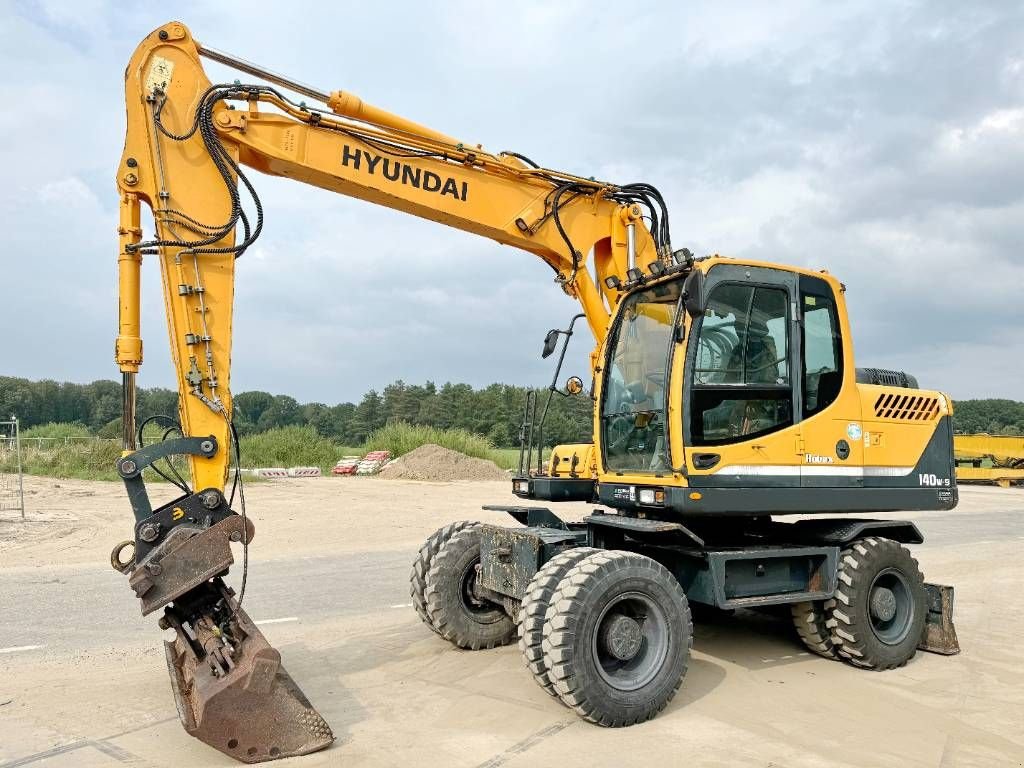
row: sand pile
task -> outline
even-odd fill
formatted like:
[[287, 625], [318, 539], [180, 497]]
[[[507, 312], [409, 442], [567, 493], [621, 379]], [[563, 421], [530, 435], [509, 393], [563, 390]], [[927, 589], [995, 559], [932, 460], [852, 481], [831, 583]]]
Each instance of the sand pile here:
[[473, 480], [506, 480], [510, 476], [492, 461], [471, 457], [435, 444], [424, 444], [385, 466], [378, 475], [390, 479], [400, 479], [434, 481]]

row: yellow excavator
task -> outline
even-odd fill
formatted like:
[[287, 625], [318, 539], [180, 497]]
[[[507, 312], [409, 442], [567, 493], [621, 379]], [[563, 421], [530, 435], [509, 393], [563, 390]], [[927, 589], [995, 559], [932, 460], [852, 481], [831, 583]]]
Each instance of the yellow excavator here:
[[[332, 730], [285, 671], [280, 656], [242, 609], [252, 521], [247, 518], [238, 438], [232, 423], [230, 359], [235, 268], [262, 231], [263, 210], [247, 168], [299, 181], [472, 232], [533, 254], [549, 264], [559, 288], [578, 301], [595, 342], [591, 356], [592, 442], [558, 447], [542, 462], [543, 419], [527, 401], [520, 467], [511, 484], [522, 504], [500, 507], [519, 523], [515, 528], [456, 521], [430, 536], [414, 560], [410, 581], [415, 610], [434, 633], [464, 649], [488, 648], [518, 640], [527, 666], [543, 689], [595, 724], [620, 727], [649, 719], [665, 708], [683, 681], [692, 641], [690, 601], [723, 609], [779, 607], [791, 614], [802, 642], [819, 655], [873, 670], [905, 665], [919, 647], [953, 654], [952, 588], [927, 584], [905, 544], [922, 543], [914, 523], [835, 514], [951, 509], [957, 504], [949, 398], [900, 372], [855, 368], [843, 285], [827, 272], [672, 250], [666, 201], [647, 183], [616, 184], [548, 169], [515, 152], [493, 153], [372, 106], [349, 93], [311, 88], [199, 43], [183, 23], [170, 22], [153, 31], [138, 46], [125, 71], [127, 134], [116, 178], [120, 196], [118, 364], [123, 375], [124, 451], [117, 465], [135, 516], [133, 536], [113, 549], [112, 566], [127, 577], [145, 615], [161, 610], [160, 627], [175, 633], [164, 649], [178, 711], [186, 731], [239, 761], [255, 762], [309, 753], [332, 743]], [[135, 378], [143, 359], [140, 326], [140, 264], [146, 254], [160, 261], [171, 351], [180, 395], [178, 418], [160, 417], [165, 439], [143, 446], [135, 406]], [[154, 509], [143, 481], [148, 468], [180, 486], [182, 496]], [[590, 501], [599, 507], [581, 521], [565, 522], [546, 505], [565, 501]], [[248, 82], [210, 83], [203, 58], [235, 68]], [[242, 551], [242, 575], [237, 592], [223, 581], [234, 560], [232, 544]], [[566, 347], [573, 325], [545, 338], [544, 356]], [[584, 381], [574, 376], [558, 395], [583, 397]], [[143, 236], [142, 204], [151, 209], [156, 232]], [[167, 461], [186, 456], [189, 476], [174, 475]]]
[[1004, 488], [1024, 484], [1024, 436], [979, 434], [958, 434], [954, 436], [954, 451], [957, 482], [994, 484]]

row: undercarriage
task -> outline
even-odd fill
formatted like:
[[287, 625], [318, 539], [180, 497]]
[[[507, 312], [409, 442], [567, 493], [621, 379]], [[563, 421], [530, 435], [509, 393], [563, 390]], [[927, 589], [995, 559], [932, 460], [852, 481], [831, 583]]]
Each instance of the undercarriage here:
[[926, 583], [906, 545], [924, 542], [914, 523], [888, 520], [815, 518], [786, 523], [764, 517], [671, 520], [649, 519], [597, 510], [579, 522], [565, 523], [548, 508], [491, 506], [484, 509], [509, 513], [521, 527], [463, 522], [438, 530], [418, 553], [411, 579], [413, 600], [425, 624], [457, 647], [476, 650], [518, 641], [525, 662], [538, 684], [589, 721], [605, 726], [625, 726], [651, 719], [667, 705], [683, 682], [692, 643], [692, 603], [724, 610], [788, 607], [799, 640], [815, 654], [866, 669], [885, 670], [905, 665], [919, 649], [947, 655], [960, 651], [952, 619], [953, 587]]

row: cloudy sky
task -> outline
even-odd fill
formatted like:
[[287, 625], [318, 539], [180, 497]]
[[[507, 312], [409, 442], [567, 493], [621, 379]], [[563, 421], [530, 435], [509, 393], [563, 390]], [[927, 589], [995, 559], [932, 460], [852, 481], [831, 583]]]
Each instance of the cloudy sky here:
[[[577, 2], [316, 3], [223, 0], [175, 5], [199, 40], [326, 90], [348, 89], [369, 101], [490, 150], [518, 150], [551, 167], [620, 182], [649, 181], [660, 188], [671, 206], [675, 247], [827, 268], [846, 282], [859, 365], [902, 368], [957, 397], [1024, 397], [1024, 3], [1005, 2], [651, 2], [623, 11], [621, 3]], [[537, 356], [544, 330], [567, 320], [577, 307], [552, 284], [550, 270], [534, 257], [445, 227], [281, 180], [254, 176], [267, 210], [266, 234], [239, 262], [233, 388], [264, 389], [333, 404], [394, 380], [543, 383], [551, 371]], [[118, 376], [111, 358], [116, 327], [116, 195], [113, 176], [123, 142], [123, 69], [138, 40], [169, 19], [151, 3], [0, 1], [0, 162], [2, 374], [79, 381]], [[155, 258], [145, 264], [143, 386], [173, 386]], [[580, 343], [570, 372], [583, 372], [587, 343]]]

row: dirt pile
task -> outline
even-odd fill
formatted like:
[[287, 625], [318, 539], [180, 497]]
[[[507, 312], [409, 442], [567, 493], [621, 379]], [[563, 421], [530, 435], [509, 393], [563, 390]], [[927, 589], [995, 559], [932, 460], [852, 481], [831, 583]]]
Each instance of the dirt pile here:
[[508, 473], [500, 468], [492, 461], [471, 457], [435, 444], [424, 444], [387, 465], [379, 472], [379, 476], [390, 479], [401, 479], [426, 481], [483, 480], [508, 480]]

